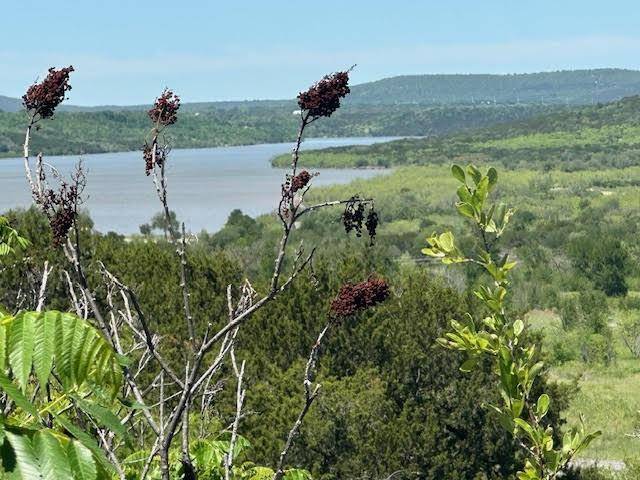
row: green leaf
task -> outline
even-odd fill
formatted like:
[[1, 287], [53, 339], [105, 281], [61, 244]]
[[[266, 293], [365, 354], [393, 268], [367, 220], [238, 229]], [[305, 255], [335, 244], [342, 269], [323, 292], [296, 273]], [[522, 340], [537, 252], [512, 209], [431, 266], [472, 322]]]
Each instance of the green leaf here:
[[72, 440], [67, 446], [67, 455], [69, 459], [69, 463], [73, 472], [73, 477], [77, 480], [95, 480], [98, 474], [96, 467], [96, 463], [94, 460], [90, 450], [79, 442]]
[[72, 423], [70, 420], [63, 415], [59, 415], [55, 417], [57, 422], [65, 429], [93, 454], [93, 456], [107, 472], [115, 473], [115, 470], [107, 458], [102, 450], [91, 436]]
[[310, 480], [312, 479], [311, 475], [308, 471], [304, 470], [296, 469], [286, 470], [284, 476], [284, 480]]
[[36, 419], [39, 419], [39, 415], [37, 410], [35, 407], [23, 394], [4, 373], [0, 372], [0, 387], [18, 407]]
[[444, 251], [448, 253], [454, 250], [454, 239], [453, 235], [450, 231], [444, 233], [439, 236], [438, 241], [440, 246]]
[[474, 369], [478, 362], [478, 358], [476, 357], [471, 357], [466, 360], [460, 367], [460, 371], [467, 373], [472, 371]]
[[546, 394], [542, 394], [538, 399], [536, 408], [536, 412], [539, 418], [542, 418], [547, 414], [550, 402], [550, 397]]
[[0, 371], [4, 371], [6, 367], [7, 363], [7, 328], [4, 324], [0, 324]]
[[126, 435], [126, 429], [117, 416], [108, 409], [97, 403], [88, 400], [84, 400], [74, 395], [73, 397], [79, 407], [87, 414], [95, 420], [102, 426], [107, 428], [114, 433], [124, 438]]
[[35, 449], [29, 436], [16, 433], [7, 430], [5, 434], [13, 450], [20, 475], [23, 480], [35, 480], [43, 478], [41, 474], [40, 466]]
[[464, 186], [460, 186], [457, 190], [457, 194], [461, 202], [470, 203], [472, 202], [473, 198], [466, 185], [462, 185]]
[[498, 178], [498, 173], [496, 169], [492, 167], [488, 169], [487, 175], [489, 183], [489, 188], [491, 191], [496, 184], [497, 184]]
[[452, 164], [451, 170], [453, 177], [463, 184], [466, 183], [466, 177], [463, 169], [459, 166], [454, 164], [453, 166]]
[[467, 203], [461, 203], [463, 202], [456, 204], [457, 211], [462, 215], [469, 218], [474, 218], [475, 216], [475, 210], [471, 204]]
[[90, 450], [85, 447], [80, 443], [74, 440], [68, 443], [66, 450], [73, 473], [73, 478], [77, 480], [95, 480], [97, 476], [97, 470], [96, 465]]
[[467, 168], [467, 172], [472, 178], [475, 184], [478, 185], [482, 179], [482, 175], [480, 171], [473, 165], [468, 165]]
[[513, 326], [514, 334], [517, 338], [523, 332], [524, 328], [524, 323], [521, 319], [517, 319], [514, 323]]
[[32, 368], [32, 363], [34, 347], [35, 325], [32, 318], [23, 312], [15, 317], [11, 323], [8, 342], [9, 354], [9, 362], [14, 375], [18, 382], [23, 392], [26, 391], [28, 381]]
[[73, 477], [71, 469], [66, 452], [56, 437], [46, 430], [41, 430], [34, 435], [33, 442], [40, 463], [42, 478], [46, 480], [57, 480], [72, 479]]
[[537, 443], [537, 437], [535, 433], [534, 428], [527, 422], [521, 418], [515, 418], [514, 421], [518, 427], [519, 427], [524, 431], [525, 431], [530, 438], [534, 443]]
[[59, 312], [47, 312], [39, 315], [34, 312], [28, 315], [35, 316], [34, 321], [36, 326], [33, 358], [34, 368], [38, 380], [42, 386], [47, 384], [53, 367], [57, 320]]

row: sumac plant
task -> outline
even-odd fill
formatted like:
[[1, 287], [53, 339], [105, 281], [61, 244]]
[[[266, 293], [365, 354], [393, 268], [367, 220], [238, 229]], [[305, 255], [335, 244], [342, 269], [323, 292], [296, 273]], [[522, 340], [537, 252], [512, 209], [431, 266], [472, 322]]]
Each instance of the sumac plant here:
[[[330, 327], [340, 327], [340, 317], [354, 315], [385, 300], [391, 291], [383, 279], [373, 276], [366, 282], [347, 284], [324, 314], [327, 323], [311, 347], [302, 383], [305, 391], [297, 418], [287, 435], [283, 432], [283, 446], [276, 466], [255, 466], [246, 458], [247, 444], [241, 435], [245, 393], [245, 365], [235, 347], [240, 328], [248, 328], [253, 314], [287, 291], [294, 282], [313, 276], [312, 265], [316, 247], [292, 246], [293, 236], [306, 217], [319, 209], [344, 207], [343, 222], [348, 233], [354, 228], [360, 237], [366, 207], [371, 212], [364, 223], [369, 237], [374, 238], [378, 217], [372, 209], [372, 199], [357, 196], [314, 204], [305, 204], [305, 196], [313, 186], [314, 173], [298, 169], [299, 153], [305, 130], [312, 123], [331, 116], [349, 92], [349, 71], [326, 76], [298, 96], [300, 122], [292, 154], [291, 168], [282, 182], [280, 199], [274, 211], [282, 227], [269, 282], [258, 292], [248, 279], [225, 288], [226, 304], [221, 320], [220, 312], [199, 313], [192, 305], [189, 251], [195, 240], [187, 235], [185, 225], [175, 225], [170, 208], [167, 168], [171, 150], [170, 127], [180, 121], [180, 97], [166, 88], [149, 109], [149, 133], [141, 151], [141, 173], [151, 177], [160, 203], [179, 276], [184, 327], [174, 333], [181, 346], [182, 362], [176, 362], [163, 338], [153, 329], [164, 320], [148, 316], [134, 289], [125, 284], [98, 258], [91, 258], [91, 249], [82, 249], [82, 227], [77, 219], [86, 181], [81, 164], [70, 179], [65, 179], [38, 154], [33, 164], [28, 143], [35, 124], [53, 117], [56, 109], [70, 89], [69, 76], [74, 68], [52, 69], [43, 81], [30, 87], [23, 100], [28, 114], [24, 147], [25, 174], [35, 203], [47, 217], [53, 234], [53, 248], [61, 249], [70, 267], [59, 272], [67, 281], [70, 305], [75, 314], [17, 315], [8, 333], [9, 363], [13, 376], [0, 376], [0, 388], [18, 409], [13, 417], [6, 417], [6, 445], [19, 465], [34, 466], [22, 478], [72, 478], [64, 475], [51, 475], [49, 465], [60, 466], [74, 461], [68, 452], [71, 444], [93, 466], [74, 478], [93, 480], [100, 478], [147, 479], [303, 480], [310, 477], [307, 471], [290, 467], [289, 451], [321, 386], [314, 379], [320, 345]], [[216, 397], [227, 384], [235, 384], [235, 419], [220, 431], [201, 427], [217, 415]], [[106, 364], [80, 352], [94, 336], [102, 341], [100, 352], [112, 352], [113, 359]], [[78, 386], [73, 382], [91, 377], [96, 367], [113, 366], [101, 388], [112, 396], [99, 395], [98, 380]], [[39, 310], [46, 306], [47, 279], [52, 270], [45, 264], [36, 300]], [[43, 365], [41, 345], [55, 349], [54, 367]], [[42, 380], [49, 380], [54, 379], [62, 390], [57, 394]], [[77, 411], [76, 423], [60, 420]], [[42, 407], [32, 407], [33, 399], [42, 400]], [[40, 384], [30, 388], [34, 373]], [[23, 335], [23, 343], [13, 345], [19, 335]], [[0, 327], [0, 348], [4, 332]], [[94, 331], [84, 327], [89, 321]]]
[[53, 311], [41, 312], [21, 312], [16, 315], [0, 314], [0, 385], [3, 395], [0, 401], [0, 479], [111, 479], [116, 473], [112, 461], [99, 445], [99, 441], [124, 441], [126, 430], [120, 418], [131, 411], [118, 397], [124, 380], [122, 366], [127, 360], [118, 355], [100, 332], [87, 321], [73, 314]]
[[459, 183], [456, 207], [458, 213], [471, 223], [477, 241], [474, 251], [463, 251], [450, 231], [429, 237], [422, 253], [439, 259], [446, 264], [473, 264], [485, 271], [489, 281], [473, 291], [484, 307], [482, 317], [467, 313], [465, 322], [451, 321], [451, 331], [437, 341], [444, 347], [466, 353], [467, 358], [460, 368], [464, 372], [472, 373], [476, 365], [485, 358], [489, 358], [493, 364], [501, 400], [499, 404], [486, 406], [497, 414], [503, 426], [512, 433], [515, 440], [523, 449], [526, 459], [523, 469], [517, 475], [518, 480], [552, 480], [557, 478], [573, 457], [588, 446], [601, 432], [586, 433], [583, 423], [565, 432], [560, 446], [555, 444], [553, 428], [544, 421], [550, 407], [550, 396], [543, 392], [534, 399], [532, 395], [534, 383], [543, 369], [539, 346], [527, 340], [525, 321], [510, 315], [506, 307], [510, 289], [509, 275], [516, 263], [509, 260], [508, 254], [500, 251], [498, 243], [515, 211], [489, 202], [489, 196], [498, 183], [498, 172], [491, 167], [484, 173], [470, 164], [466, 169], [454, 164], [452, 174]]

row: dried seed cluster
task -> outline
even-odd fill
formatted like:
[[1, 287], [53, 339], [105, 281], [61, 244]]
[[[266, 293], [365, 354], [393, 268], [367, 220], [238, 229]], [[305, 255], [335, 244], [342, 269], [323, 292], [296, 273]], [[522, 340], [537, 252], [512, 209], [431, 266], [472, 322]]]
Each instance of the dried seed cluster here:
[[384, 279], [377, 277], [371, 277], [366, 281], [358, 283], [349, 283], [342, 286], [336, 298], [332, 301], [330, 309], [331, 315], [335, 318], [343, 318], [351, 316], [359, 312], [372, 307], [384, 301], [389, 297], [390, 291], [389, 285]]
[[311, 87], [305, 92], [298, 93], [298, 104], [301, 110], [308, 112], [311, 118], [328, 117], [332, 115], [340, 106], [340, 100], [350, 93], [350, 89], [348, 85], [349, 79], [349, 72], [343, 71], [327, 75]]
[[[148, 177], [153, 170], [154, 166], [153, 147], [146, 143], [143, 146], [143, 158], [145, 162], [145, 172]], [[161, 148], [155, 143], [155, 165], [161, 166], [165, 163], [167, 152], [165, 148]]]
[[307, 186], [312, 177], [312, 175], [308, 171], [304, 170], [292, 178], [291, 183], [291, 192], [294, 193], [302, 189]]
[[64, 243], [73, 224], [76, 218], [77, 212], [77, 206], [79, 198], [79, 189], [77, 185], [69, 185], [63, 182], [57, 192], [52, 189], [47, 189], [44, 194], [41, 200], [41, 206], [48, 218], [52, 233], [53, 245], [58, 246]]
[[65, 98], [66, 92], [72, 88], [69, 84], [69, 74], [74, 71], [74, 67], [70, 66], [57, 70], [53, 67], [49, 69], [46, 77], [42, 82], [31, 85], [24, 96], [22, 97], [25, 108], [33, 114], [45, 119], [53, 116], [56, 108]]
[[[363, 225], [366, 230], [370, 238], [372, 244], [374, 242], [379, 221], [378, 215], [374, 208], [373, 204], [362, 200], [357, 196], [353, 196], [346, 204], [345, 209], [342, 215], [342, 222], [347, 234], [354, 230], [357, 237], [362, 237]], [[367, 204], [370, 205], [369, 211], [365, 214]]]
[[150, 119], [156, 124], [163, 126], [175, 124], [177, 120], [177, 114], [180, 107], [180, 98], [169, 89], [165, 89], [159, 98], [157, 98], [152, 108], [148, 112]]

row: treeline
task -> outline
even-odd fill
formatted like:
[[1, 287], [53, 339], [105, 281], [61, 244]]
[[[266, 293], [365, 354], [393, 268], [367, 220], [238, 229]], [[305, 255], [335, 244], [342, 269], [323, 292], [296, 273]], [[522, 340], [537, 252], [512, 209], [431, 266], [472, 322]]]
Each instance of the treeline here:
[[[402, 106], [348, 106], [334, 114], [331, 122], [315, 123], [309, 127], [309, 136], [316, 137], [387, 136], [433, 136], [523, 119], [559, 108], [533, 105], [499, 105], [436, 107], [406, 105]], [[174, 148], [196, 148], [291, 141], [300, 118], [293, 113], [297, 107], [293, 102], [253, 102], [243, 106], [223, 105], [212, 107], [205, 105], [199, 111], [194, 103], [183, 114], [172, 130], [171, 135]], [[138, 150], [145, 136], [148, 120], [145, 111], [135, 110], [88, 112], [59, 112], [53, 121], [42, 124], [38, 135], [34, 136], [32, 148], [36, 151], [45, 151], [50, 155], [94, 153]], [[21, 113], [0, 113], [0, 157], [20, 157], [24, 133], [25, 114]]]
[[[449, 164], [455, 161], [498, 164], [508, 168], [538, 168], [549, 169], [558, 168], [566, 170], [597, 168], [604, 166], [625, 167], [640, 164], [640, 97], [631, 97], [613, 103], [549, 113], [526, 119], [469, 132], [434, 138], [401, 140], [369, 146], [340, 147], [319, 151], [305, 151], [301, 160], [306, 166], [323, 167], [349, 167], [445, 164]], [[273, 159], [273, 165], [281, 165], [285, 160], [283, 156]]]

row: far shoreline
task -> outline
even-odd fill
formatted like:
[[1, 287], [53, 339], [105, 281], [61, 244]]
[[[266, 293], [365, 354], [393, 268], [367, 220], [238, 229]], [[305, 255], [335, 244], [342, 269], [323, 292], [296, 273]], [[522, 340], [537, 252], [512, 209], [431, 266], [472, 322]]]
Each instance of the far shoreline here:
[[[418, 138], [420, 137], [374, 135], [368, 136], [367, 135], [354, 137], [311, 137], [306, 139], [302, 144], [303, 148], [305, 142], [322, 141], [337, 141], [345, 139], [354, 140], [384, 139], [373, 143], [383, 143], [410, 138]], [[221, 144], [208, 146], [188, 147], [179, 147], [173, 148], [174, 151], [179, 150], [199, 150], [240, 147], [277, 145], [290, 144], [293, 146], [295, 142], [291, 141], [255, 142], [239, 143]], [[105, 150], [77, 153], [49, 153], [45, 150], [41, 151], [46, 158], [60, 157], [81, 157], [89, 155], [116, 154], [125, 154], [138, 152], [137, 148], [136, 150]], [[0, 161], [7, 160], [20, 160], [24, 159], [19, 150], [12, 152], [0, 152]], [[335, 148], [333, 145], [326, 147], [313, 147], [314, 150], [329, 148]], [[343, 146], [351, 146], [358, 145], [358, 143], [350, 143]], [[32, 157], [34, 157], [40, 152], [34, 151]], [[368, 167], [353, 167], [355, 169]], [[276, 167], [272, 165], [273, 168], [285, 168], [283, 167]]]

